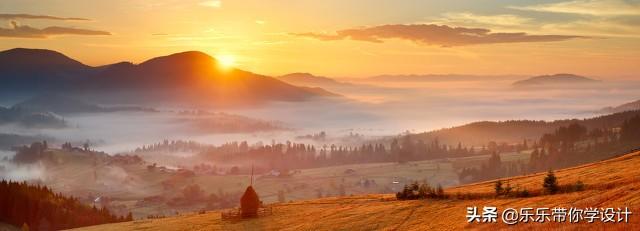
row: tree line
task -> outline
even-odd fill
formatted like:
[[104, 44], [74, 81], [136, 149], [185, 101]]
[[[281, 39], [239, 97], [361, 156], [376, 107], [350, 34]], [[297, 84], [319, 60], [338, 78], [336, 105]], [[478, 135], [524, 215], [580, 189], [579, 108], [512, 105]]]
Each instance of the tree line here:
[[129, 221], [133, 220], [131, 212], [126, 216], [117, 216], [111, 213], [107, 208], [103, 207], [99, 209], [94, 206], [90, 207], [79, 202], [76, 198], [64, 196], [58, 193], [54, 193], [51, 189], [45, 186], [35, 185], [30, 185], [25, 182], [15, 182], [3, 180], [0, 183], [0, 221], [19, 227], [26, 227], [30, 230], [58, 230], [109, 223]]
[[559, 169], [609, 158], [616, 155], [623, 154], [640, 146], [640, 116], [635, 116], [623, 122], [619, 127], [597, 128], [589, 129], [579, 123], [575, 123], [560, 127], [553, 132], [542, 135], [531, 147], [532, 151], [528, 162], [503, 162], [500, 157], [499, 152], [493, 153], [489, 159], [478, 168], [464, 168], [458, 174], [461, 182], [467, 183], [544, 171], [551, 169]]

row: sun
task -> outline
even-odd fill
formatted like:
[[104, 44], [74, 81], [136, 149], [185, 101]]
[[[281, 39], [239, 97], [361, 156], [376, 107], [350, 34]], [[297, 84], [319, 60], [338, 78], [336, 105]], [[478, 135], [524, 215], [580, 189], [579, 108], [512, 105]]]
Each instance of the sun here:
[[222, 54], [224, 55], [216, 55], [215, 57], [220, 65], [224, 68], [229, 68], [233, 67], [236, 63], [236, 59], [235, 56], [226, 54]]

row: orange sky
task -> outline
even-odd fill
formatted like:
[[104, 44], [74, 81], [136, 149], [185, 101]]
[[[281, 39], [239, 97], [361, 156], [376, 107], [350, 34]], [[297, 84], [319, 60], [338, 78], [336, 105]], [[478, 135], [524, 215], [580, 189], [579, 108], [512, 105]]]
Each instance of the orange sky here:
[[57, 50], [90, 65], [102, 65], [122, 61], [140, 62], [152, 57], [188, 50], [199, 50], [224, 59], [240, 68], [264, 74], [277, 75], [293, 72], [305, 72], [334, 77], [358, 77], [382, 74], [542, 74], [567, 72], [602, 78], [633, 77], [640, 72], [640, 1], [607, 0], [535, 1], [514, 1], [508, 4], [498, 0], [477, 1], [385, 1], [381, 0], [325, 1], [171, 0], [149, 1], [145, 0], [87, 1], [75, 0], [63, 1], [7, 0], [0, 4], [0, 49], [19, 47], [41, 48]]

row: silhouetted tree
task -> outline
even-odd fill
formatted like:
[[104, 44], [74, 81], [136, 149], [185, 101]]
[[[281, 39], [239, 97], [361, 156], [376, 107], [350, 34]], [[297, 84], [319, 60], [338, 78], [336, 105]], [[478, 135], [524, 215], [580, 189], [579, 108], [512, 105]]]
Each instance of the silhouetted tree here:
[[559, 188], [556, 176], [552, 170], [549, 170], [546, 177], [544, 179], [543, 184], [543, 188], [550, 194], [555, 194], [557, 191], [558, 193]]

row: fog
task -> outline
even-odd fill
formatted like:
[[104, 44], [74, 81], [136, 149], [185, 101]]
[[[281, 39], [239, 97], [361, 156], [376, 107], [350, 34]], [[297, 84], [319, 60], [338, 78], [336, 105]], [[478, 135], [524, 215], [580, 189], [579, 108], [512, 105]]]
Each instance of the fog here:
[[14, 152], [4, 151], [0, 151], [0, 179], [4, 179], [8, 180], [17, 181], [40, 180], [45, 176], [44, 171], [44, 167], [40, 163], [32, 164], [22, 164], [18, 165], [11, 161], [14, 155]]
[[[274, 102], [249, 108], [226, 109], [222, 108], [198, 108], [214, 112], [223, 112], [266, 121], [278, 121], [288, 128], [284, 130], [226, 133], [195, 131], [188, 120], [180, 120], [172, 108], [155, 108], [162, 112], [122, 112], [77, 114], [63, 117], [71, 127], [62, 129], [28, 129], [13, 125], [1, 125], [2, 132], [26, 135], [42, 135], [54, 137], [61, 142], [68, 141], [78, 144], [88, 141], [94, 149], [113, 153], [130, 151], [142, 145], [154, 143], [167, 139], [180, 139], [212, 144], [246, 140], [252, 142], [284, 142], [297, 136], [325, 131], [329, 136], [336, 137], [357, 133], [370, 137], [394, 135], [405, 131], [420, 132], [449, 127], [481, 120], [503, 120], [522, 119], [547, 120], [590, 117], [598, 114], [599, 108], [614, 106], [640, 99], [637, 90], [640, 86], [639, 81], [604, 81], [597, 84], [582, 87], [540, 88], [513, 88], [511, 80], [493, 79], [488, 81], [423, 82], [413, 83], [409, 82], [383, 85], [355, 85], [351, 87], [328, 89], [342, 94], [345, 98], [304, 101], [300, 102]], [[186, 105], [183, 109], [194, 109]]]

